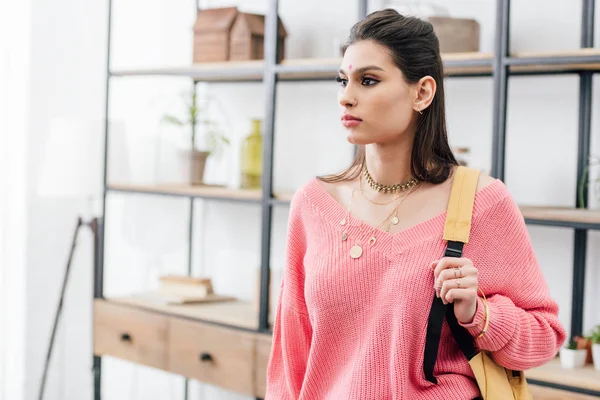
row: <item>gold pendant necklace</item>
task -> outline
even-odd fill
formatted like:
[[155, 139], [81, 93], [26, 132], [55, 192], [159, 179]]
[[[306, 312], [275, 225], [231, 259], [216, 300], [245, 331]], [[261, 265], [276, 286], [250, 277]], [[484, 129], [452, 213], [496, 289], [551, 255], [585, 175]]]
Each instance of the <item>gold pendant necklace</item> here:
[[[399, 219], [397, 215], [399, 207], [413, 190], [419, 185], [417, 184], [410, 189], [401, 199], [399, 203], [385, 219], [378, 225], [372, 229], [370, 238], [367, 243], [372, 247], [376, 242], [375, 231], [381, 228], [387, 221], [387, 225], [384, 228], [386, 232], [390, 232], [391, 225], [396, 225], [399, 223]], [[351, 248], [349, 253], [350, 253], [351, 258], [356, 259], [360, 258], [364, 252], [362, 246], [364, 239], [355, 243]], [[345, 225], [349, 220], [351, 213], [351, 211], [355, 189], [353, 189], [350, 205], [347, 212], [347, 217], [340, 222], [341, 225]], [[342, 234], [342, 241], [346, 241], [348, 237], [347, 231]]]

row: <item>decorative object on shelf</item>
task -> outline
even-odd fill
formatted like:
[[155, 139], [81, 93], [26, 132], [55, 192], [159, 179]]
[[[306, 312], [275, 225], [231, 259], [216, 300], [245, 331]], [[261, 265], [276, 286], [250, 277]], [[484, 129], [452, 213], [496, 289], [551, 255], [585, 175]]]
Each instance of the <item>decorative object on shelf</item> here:
[[237, 7], [225, 7], [199, 10], [194, 27], [193, 62], [195, 63], [228, 61], [230, 56], [230, 40], [231, 30], [238, 14]]
[[159, 277], [159, 290], [147, 291], [135, 294], [134, 297], [165, 305], [179, 305], [214, 302], [221, 301], [232, 301], [237, 299], [235, 297], [218, 295], [214, 292], [211, 278], [195, 278], [187, 276], [169, 275]]
[[262, 169], [262, 144], [261, 125], [262, 123], [260, 119], [252, 119], [252, 129], [248, 136], [245, 137], [242, 144], [241, 155], [241, 187], [244, 189], [255, 189], [261, 187]]
[[579, 368], [584, 367], [587, 353], [586, 349], [578, 349], [577, 342], [572, 338], [565, 346], [560, 349], [560, 361], [563, 368], [570, 369]]
[[[264, 60], [265, 15], [245, 13], [238, 13], [232, 28], [230, 38], [230, 61], [260, 60]], [[285, 41], [287, 33], [280, 17], [278, 17], [278, 35], [277, 62], [279, 63], [283, 60], [285, 51]]]
[[600, 325], [597, 325], [594, 329], [590, 337], [591, 344], [592, 348], [592, 356], [594, 367], [596, 371], [600, 371]]
[[[181, 155], [182, 160], [182, 164], [189, 168], [191, 185], [203, 185], [205, 167], [208, 157], [220, 155], [225, 146], [229, 145], [230, 141], [222, 132], [219, 125], [216, 121], [202, 115], [208, 108], [208, 104], [202, 106], [198, 104], [197, 95], [196, 90], [183, 96], [183, 101], [185, 105], [185, 118], [180, 118], [170, 114], [164, 116], [161, 122], [185, 128], [189, 128], [191, 133], [191, 145], [190, 149], [184, 150]], [[208, 98], [206, 103], [210, 103], [210, 98]]]
[[387, 0], [385, 6], [394, 9], [403, 14], [413, 15], [428, 21], [432, 24], [439, 41], [441, 53], [478, 52], [480, 48], [480, 25], [476, 20], [472, 19], [451, 17], [446, 7], [440, 6], [432, 1]]
[[592, 343], [590, 338], [588, 337], [580, 336], [576, 336], [574, 339], [577, 345], [577, 349], [584, 350], [586, 351], [586, 357], [585, 364], [591, 364], [593, 363], [592, 352]]
[[600, 202], [600, 175], [592, 178], [590, 171], [594, 168], [600, 166], [600, 156], [590, 156], [581, 178], [578, 184], [578, 207], [585, 207], [586, 201], [584, 195], [585, 187], [589, 190], [594, 193], [595, 198]]
[[474, 19], [432, 16], [427, 19], [433, 26], [435, 32], [439, 39], [440, 51], [443, 53], [479, 52], [480, 48], [479, 44], [480, 40], [480, 24]]
[[470, 148], [468, 147], [454, 147], [453, 151], [458, 162], [460, 166], [470, 166]]

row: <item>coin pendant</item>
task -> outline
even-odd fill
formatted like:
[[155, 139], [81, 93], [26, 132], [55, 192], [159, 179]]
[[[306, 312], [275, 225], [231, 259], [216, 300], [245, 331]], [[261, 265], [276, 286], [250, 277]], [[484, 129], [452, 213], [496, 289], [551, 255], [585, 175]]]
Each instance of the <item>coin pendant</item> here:
[[350, 253], [351, 257], [354, 259], [355, 259], [359, 258], [362, 254], [363, 250], [362, 249], [359, 245], [355, 245], [351, 248]]
[[396, 225], [400, 222], [399, 221], [398, 217], [394, 216], [391, 220], [391, 223], [394, 225]]

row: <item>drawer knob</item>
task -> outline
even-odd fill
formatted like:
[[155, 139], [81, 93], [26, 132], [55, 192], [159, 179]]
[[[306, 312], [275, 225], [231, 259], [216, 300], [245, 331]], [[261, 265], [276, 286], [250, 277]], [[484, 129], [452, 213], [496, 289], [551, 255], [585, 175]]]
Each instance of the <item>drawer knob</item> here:
[[199, 357], [202, 362], [205, 362], [212, 361], [212, 357], [209, 353], [205, 352], [204, 352], [200, 354], [200, 357]]
[[126, 342], [131, 342], [132, 339], [130, 334], [126, 333], [122, 333], [120, 337], [121, 341]]

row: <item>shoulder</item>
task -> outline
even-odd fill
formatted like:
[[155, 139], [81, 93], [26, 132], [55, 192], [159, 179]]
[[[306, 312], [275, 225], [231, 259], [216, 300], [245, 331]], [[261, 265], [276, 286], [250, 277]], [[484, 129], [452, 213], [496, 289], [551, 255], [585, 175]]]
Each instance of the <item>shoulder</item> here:
[[478, 182], [477, 191], [478, 193], [489, 186], [495, 184], [502, 184], [502, 182], [501, 181], [486, 174], [482, 173], [481, 172]]
[[337, 185], [320, 181], [317, 177], [313, 177], [302, 184], [294, 193], [291, 199], [290, 206], [290, 214], [298, 213], [302, 214], [306, 211], [319, 208], [320, 204], [327, 201], [332, 198], [337, 198]]

